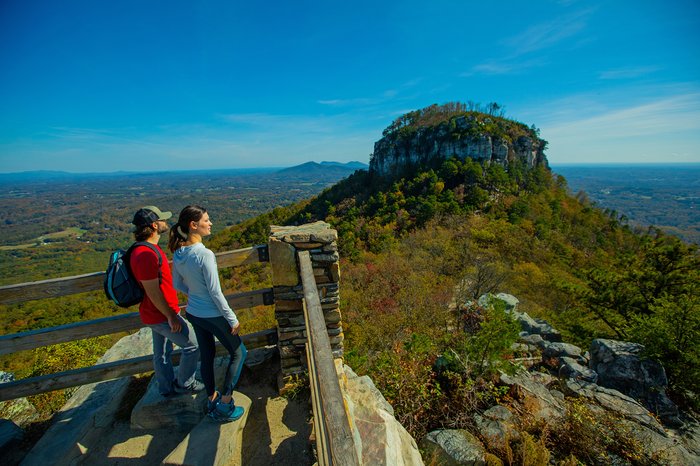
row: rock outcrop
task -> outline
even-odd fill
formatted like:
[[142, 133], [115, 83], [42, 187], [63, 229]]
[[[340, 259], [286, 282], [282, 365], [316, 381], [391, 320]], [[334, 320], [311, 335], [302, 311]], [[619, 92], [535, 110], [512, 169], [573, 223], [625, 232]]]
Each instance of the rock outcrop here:
[[665, 422], [672, 425], [680, 425], [678, 409], [665, 393], [668, 382], [663, 366], [656, 361], [640, 357], [644, 348], [641, 344], [603, 339], [595, 339], [591, 344], [590, 352], [591, 356], [590, 366], [598, 375], [598, 384], [605, 387], [614, 389], [642, 402], [649, 409], [656, 413]]
[[415, 441], [405, 429], [394, 417], [393, 409], [375, 386], [371, 379], [366, 376], [358, 377], [349, 366], [337, 367], [348, 411], [353, 421], [354, 438], [361, 464], [395, 466], [424, 465]]
[[486, 454], [486, 450], [480, 440], [468, 431], [461, 429], [443, 429], [429, 432], [420, 444], [425, 452], [428, 464], [455, 466], [463, 465], [474, 466], [484, 466], [487, 464], [485, 458]]
[[[512, 430], [517, 428], [518, 421], [511, 416], [511, 412], [526, 412], [535, 419], [551, 425], [553, 430], [571, 414], [573, 399], [595, 416], [611, 419], [637, 444], [646, 458], [672, 465], [700, 464], [700, 423], [689, 416], [683, 416], [665, 394], [667, 379], [660, 363], [641, 357], [642, 346], [634, 343], [599, 339], [592, 342], [589, 352], [583, 354], [579, 347], [561, 341], [561, 334], [545, 321], [533, 319], [525, 313], [517, 311], [518, 299], [510, 295], [482, 296], [479, 300], [480, 305], [487, 305], [495, 298], [504, 301], [506, 309], [521, 326], [520, 342], [513, 346], [518, 353], [526, 353], [529, 369], [513, 375], [501, 374], [500, 383], [509, 387], [513, 410], [498, 405], [474, 417], [479, 436], [491, 445], [502, 443], [507, 434], [514, 439]], [[467, 448], [471, 449], [475, 442], [462, 436], [449, 435], [451, 450], [458, 452], [450, 455], [453, 461], [459, 452]], [[432, 443], [445, 436], [444, 431], [435, 431], [424, 442]], [[484, 464], [471, 462], [453, 464]]]
[[[540, 139], [535, 131], [522, 124], [501, 117], [475, 112], [455, 112], [445, 111], [443, 107], [433, 106], [403, 116], [384, 132], [384, 137], [375, 143], [374, 150], [370, 162], [370, 172], [383, 176], [399, 173], [404, 169], [421, 165], [429, 165], [434, 161], [454, 157], [507, 166], [517, 160], [530, 169], [538, 165], [548, 166], [544, 151], [547, 143]], [[440, 115], [436, 121], [435, 115]]]

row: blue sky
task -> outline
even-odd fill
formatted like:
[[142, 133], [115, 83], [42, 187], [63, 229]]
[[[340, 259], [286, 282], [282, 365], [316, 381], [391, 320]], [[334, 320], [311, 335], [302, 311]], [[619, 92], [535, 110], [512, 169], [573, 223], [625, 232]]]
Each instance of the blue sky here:
[[541, 136], [549, 141], [549, 163], [661, 163], [700, 162], [700, 1], [440, 1], [237, 1], [121, 0], [117, 2], [2, 0], [0, 4], [0, 172], [46, 169], [81, 172], [127, 170], [213, 169], [296, 165], [310, 160], [367, 161], [383, 129], [401, 114], [435, 103], [454, 101], [502, 104], [507, 116], [541, 129]]

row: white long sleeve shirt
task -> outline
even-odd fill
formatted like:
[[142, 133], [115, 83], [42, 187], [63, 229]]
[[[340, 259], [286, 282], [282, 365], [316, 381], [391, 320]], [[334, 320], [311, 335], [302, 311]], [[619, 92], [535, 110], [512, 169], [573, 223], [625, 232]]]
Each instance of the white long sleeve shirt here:
[[172, 272], [174, 288], [188, 295], [188, 302], [186, 312], [200, 318], [209, 318], [223, 316], [232, 327], [238, 323], [238, 319], [228, 304], [221, 290], [215, 254], [200, 242], [190, 246], [183, 246], [174, 252]]

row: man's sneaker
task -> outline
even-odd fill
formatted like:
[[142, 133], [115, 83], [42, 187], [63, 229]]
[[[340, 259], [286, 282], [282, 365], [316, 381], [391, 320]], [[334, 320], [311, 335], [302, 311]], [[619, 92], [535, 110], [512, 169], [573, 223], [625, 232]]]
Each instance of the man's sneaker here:
[[215, 395], [213, 400], [207, 399], [206, 413], [208, 414], [212, 413], [215, 409], [221, 398], [220, 392], [219, 392], [215, 390], [214, 395]]
[[203, 383], [195, 379], [191, 384], [185, 387], [182, 387], [176, 382], [173, 383], [173, 387], [176, 393], [195, 393], [200, 391], [204, 389], [205, 387]]
[[208, 415], [215, 420], [221, 422], [230, 422], [235, 421], [242, 417], [244, 413], [244, 408], [240, 406], [235, 406], [232, 399], [232, 401], [228, 403], [217, 403], [215, 409]]

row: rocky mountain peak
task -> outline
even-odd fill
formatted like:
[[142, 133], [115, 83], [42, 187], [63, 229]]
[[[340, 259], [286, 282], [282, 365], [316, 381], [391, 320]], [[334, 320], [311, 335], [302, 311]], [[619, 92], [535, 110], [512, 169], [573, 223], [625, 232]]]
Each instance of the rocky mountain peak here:
[[499, 164], [505, 167], [519, 160], [525, 167], [532, 168], [539, 165], [547, 166], [547, 160], [544, 154], [547, 142], [539, 138], [537, 129], [515, 121], [507, 119], [497, 113], [500, 108], [497, 104], [490, 104], [487, 108], [487, 113], [475, 109], [471, 110], [465, 104], [450, 103], [443, 105], [434, 105], [403, 115], [395, 120], [383, 133], [383, 138], [376, 142], [370, 162], [370, 172], [383, 176], [402, 173], [416, 166], [426, 166], [454, 156], [461, 159], [470, 158], [479, 161]]

